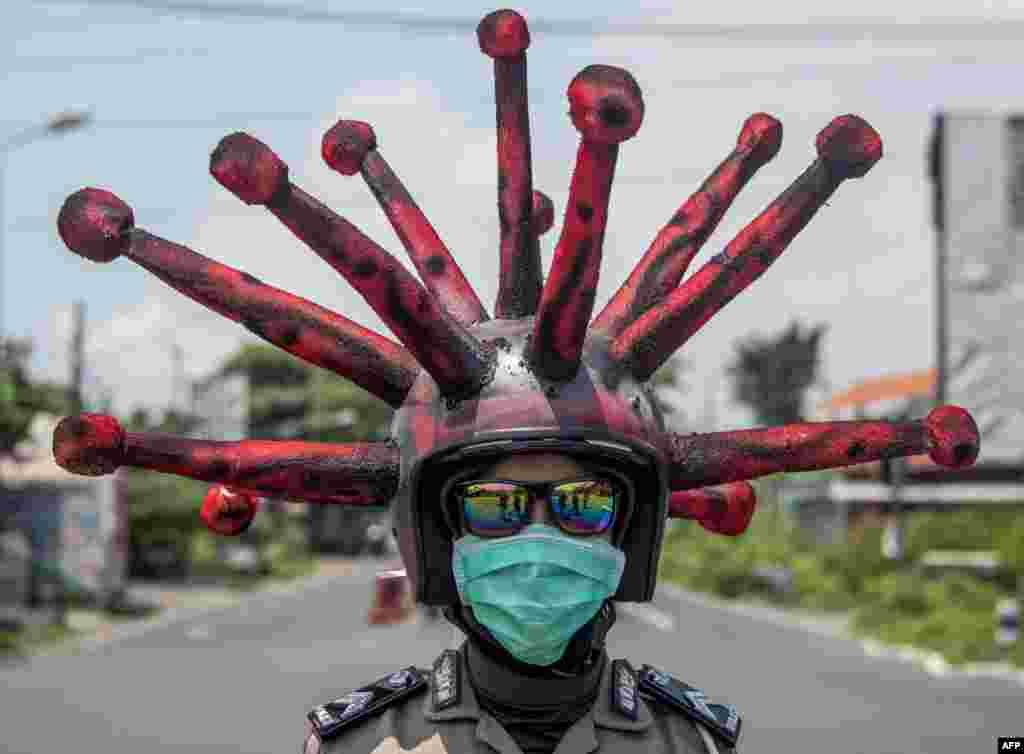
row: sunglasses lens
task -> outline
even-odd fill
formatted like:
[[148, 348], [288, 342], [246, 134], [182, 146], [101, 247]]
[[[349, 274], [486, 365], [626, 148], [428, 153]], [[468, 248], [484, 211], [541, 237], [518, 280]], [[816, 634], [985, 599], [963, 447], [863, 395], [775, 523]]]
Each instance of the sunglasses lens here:
[[464, 523], [469, 532], [475, 535], [485, 537], [499, 537], [514, 534], [529, 523], [529, 495], [526, 489], [510, 483], [502, 482], [475, 482], [462, 485], [458, 492], [462, 507]]
[[582, 536], [598, 534], [606, 531], [614, 520], [618, 499], [618, 494], [613, 484], [605, 480], [595, 479], [569, 482], [556, 486], [552, 493], [552, 506], [562, 528], [569, 533]]

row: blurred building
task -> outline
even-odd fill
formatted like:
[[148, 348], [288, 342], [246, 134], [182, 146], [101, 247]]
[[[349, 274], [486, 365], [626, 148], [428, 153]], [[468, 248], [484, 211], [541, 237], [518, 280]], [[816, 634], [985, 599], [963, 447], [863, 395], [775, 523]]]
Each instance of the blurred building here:
[[71, 474], [55, 464], [50, 443], [58, 418], [41, 414], [33, 420], [29, 440], [17, 446], [15, 454], [0, 459], [0, 620], [16, 624], [58, 611], [68, 591], [103, 605], [116, 599], [123, 589], [127, 554], [127, 523], [118, 476], [86, 477]]
[[[918, 510], [949, 510], [965, 506], [1001, 507], [1024, 504], [1024, 470], [1018, 465], [992, 463], [958, 471], [941, 468], [932, 462], [926, 454], [885, 462], [870, 462], [819, 475], [795, 475], [787, 480], [784, 493], [785, 503], [800, 525], [820, 542], [836, 542], [855, 538], [863, 528], [888, 526], [900, 512]], [[822, 421], [865, 420], [879, 419], [906, 420], [924, 417], [934, 404], [937, 369], [900, 374], [884, 375], [863, 380], [836, 394], [817, 406], [814, 419]]]

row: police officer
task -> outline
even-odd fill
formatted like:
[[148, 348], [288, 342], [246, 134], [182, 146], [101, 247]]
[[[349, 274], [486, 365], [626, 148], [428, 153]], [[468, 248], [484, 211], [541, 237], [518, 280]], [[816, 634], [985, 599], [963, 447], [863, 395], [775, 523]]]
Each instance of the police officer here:
[[212, 530], [229, 536], [245, 530], [256, 510], [256, 495], [356, 507], [391, 505], [399, 551], [417, 604], [436, 607], [467, 636], [463, 646], [443, 652], [426, 667], [407, 666], [326, 701], [309, 712], [304, 751], [361, 754], [672, 752], [712, 754], [734, 750], [743, 725], [735, 708], [709, 699], [662, 658], [612, 658], [604, 647], [618, 601], [652, 600], [664, 526], [668, 517], [695, 519], [712, 532], [734, 536], [749, 523], [754, 495], [745, 480], [771, 473], [827, 468], [925, 452], [943, 466], [972, 464], [978, 453], [978, 430], [966, 411], [945, 405], [918, 422], [841, 422], [695, 435], [668, 432], [648, 381], [660, 366], [722, 307], [762, 274], [845, 179], [863, 176], [881, 156], [880, 136], [857, 115], [838, 116], [818, 136], [814, 163], [718, 255], [680, 284], [688, 265], [741, 188], [779, 149], [782, 126], [768, 114], [756, 113], [744, 123], [735, 148], [664, 226], [626, 282], [591, 321], [618, 146], [638, 132], [644, 109], [639, 86], [628, 72], [608, 66], [587, 66], [569, 85], [570, 119], [582, 136], [560, 236], [546, 280], [541, 272], [538, 237], [554, 223], [552, 203], [532, 187], [525, 51], [530, 39], [524, 19], [511, 10], [485, 16], [478, 29], [479, 46], [494, 62], [498, 130], [500, 265], [497, 300], [492, 319], [414, 201], [379, 153], [371, 126], [342, 120], [324, 136], [322, 154], [333, 170], [364, 176], [406, 247], [421, 280], [351, 224], [292, 184], [286, 164], [264, 144], [241, 132], [224, 138], [211, 155], [211, 175], [245, 202], [264, 205], [351, 283], [398, 338], [400, 344], [247, 275], [137, 228], [131, 208], [111, 192], [87, 187], [67, 198], [57, 228], [71, 250], [97, 263], [127, 256], [180, 291], [291, 353], [352, 380], [397, 409], [388, 442], [331, 444], [265, 440], [227, 443], [126, 433], [114, 417], [90, 414], [64, 418], [54, 435], [56, 461], [76, 474], [99, 475], [129, 465], [215, 482], [199, 513]]
[[[406, 668], [311, 711], [306, 752], [473, 752], [585, 754], [592, 751], [732, 752], [742, 724], [733, 707], [708, 701], [699, 691], [651, 667], [635, 667], [626, 659], [610, 659], [604, 640], [616, 617], [610, 597], [619, 589], [626, 557], [620, 545], [634, 509], [636, 484], [622, 473], [627, 466], [574, 453], [541, 451], [533, 442], [520, 453], [506, 451], [497, 461], [481, 457], [443, 483], [443, 515], [453, 541], [451, 568], [460, 601], [447, 607], [444, 615], [468, 636], [460, 649], [443, 651], [428, 668]], [[502, 513], [501, 495], [524, 497], [524, 516], [512, 522]], [[465, 450], [454, 455], [460, 460], [474, 457]]]

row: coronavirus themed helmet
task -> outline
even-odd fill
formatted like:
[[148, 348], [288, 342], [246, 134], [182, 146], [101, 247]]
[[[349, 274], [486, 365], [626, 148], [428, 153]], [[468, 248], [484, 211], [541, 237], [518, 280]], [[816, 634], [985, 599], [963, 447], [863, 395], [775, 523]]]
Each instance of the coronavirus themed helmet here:
[[334, 444], [299, 441], [208, 441], [126, 432], [113, 417], [87, 413], [63, 419], [55, 433], [54, 454], [62, 467], [92, 476], [130, 465], [213, 482], [200, 513], [217, 533], [238, 534], [253, 517], [256, 496], [356, 507], [391, 505], [403, 561], [419, 602], [452, 605], [459, 599], [451, 572], [452, 534], [441, 491], [450, 475], [520, 452], [559, 452], [605, 468], [632, 487], [632, 509], [613, 536], [627, 560], [615, 600], [644, 601], [652, 597], [665, 519], [692, 518], [713, 532], [735, 536], [747, 526], [755, 504], [750, 479], [774, 473], [823, 469], [924, 452], [946, 467], [971, 465], [980, 447], [975, 423], [963, 409], [943, 405], [919, 421], [806, 423], [738, 431], [684, 434], [667, 431], [649, 382], [653, 374], [717, 312], [764, 273], [845, 179], [862, 177], [882, 156], [881, 138], [857, 115], [839, 115], [817, 135], [815, 158], [804, 172], [716, 255], [687, 277], [686, 270], [744, 184], [779, 151], [783, 126], [769, 114], [755, 113], [742, 124], [735, 147], [663, 226], [628, 278], [593, 318], [613, 174], [621, 144], [638, 133], [645, 111], [640, 87], [628, 71], [605, 65], [589, 65], [568, 85], [569, 115], [581, 137], [561, 229], [545, 278], [538, 238], [553, 225], [553, 203], [533, 188], [526, 78], [528, 27], [520, 14], [503, 9], [487, 15], [477, 28], [479, 47], [493, 61], [497, 115], [499, 283], [493, 314], [485, 308], [453, 257], [377, 147], [374, 129], [363, 121], [341, 120], [322, 137], [322, 157], [337, 173], [362, 176], [391, 222], [417, 273], [289, 180], [288, 167], [270, 148], [247, 133], [231, 133], [211, 153], [210, 173], [246, 204], [262, 205], [350, 283], [388, 326], [398, 343], [319, 306], [136, 227], [130, 206], [105, 189], [85, 188], [68, 197], [58, 217], [58, 231], [69, 249], [97, 263], [127, 257], [186, 295], [297, 357], [351, 380], [396, 409], [388, 441]]

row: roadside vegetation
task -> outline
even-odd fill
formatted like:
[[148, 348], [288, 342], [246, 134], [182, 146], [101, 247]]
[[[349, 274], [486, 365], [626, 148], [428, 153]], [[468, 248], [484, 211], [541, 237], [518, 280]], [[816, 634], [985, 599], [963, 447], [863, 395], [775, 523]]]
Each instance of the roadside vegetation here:
[[[895, 562], [882, 556], [881, 529], [867, 527], [848, 543], [818, 546], [796, 529], [771, 498], [771, 484], [758, 487], [761, 503], [748, 531], [736, 539], [710, 534], [694, 522], [682, 521], [670, 523], [660, 566], [661, 577], [689, 589], [732, 599], [756, 600], [787, 607], [844, 614], [853, 633], [894, 645], [909, 645], [939, 653], [952, 665], [979, 662], [1010, 662], [1024, 669], [1024, 638], [1005, 648], [996, 643], [996, 606], [1001, 599], [1018, 596], [1017, 583], [1024, 584], [1024, 514], [1013, 510], [913, 513], [906, 516], [904, 559]], [[992, 551], [1003, 565], [993, 573], [981, 575], [968, 569], [929, 569], [920, 564], [924, 553], [935, 550]]]

